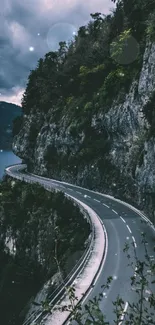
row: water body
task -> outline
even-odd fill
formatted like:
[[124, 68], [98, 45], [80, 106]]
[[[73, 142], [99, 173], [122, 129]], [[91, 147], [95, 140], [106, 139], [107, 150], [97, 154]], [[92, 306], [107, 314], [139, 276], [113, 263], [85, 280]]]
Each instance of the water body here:
[[12, 151], [7, 151], [3, 150], [5, 151], [0, 152], [0, 180], [1, 180], [4, 174], [4, 171], [7, 166], [19, 163], [21, 163], [21, 159], [15, 155], [14, 154]]

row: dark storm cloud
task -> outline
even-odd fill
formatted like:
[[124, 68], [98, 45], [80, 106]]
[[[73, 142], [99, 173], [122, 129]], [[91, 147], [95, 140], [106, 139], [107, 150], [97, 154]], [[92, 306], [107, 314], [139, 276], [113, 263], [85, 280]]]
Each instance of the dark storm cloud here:
[[[86, 24], [90, 18], [90, 13], [97, 12], [107, 13], [109, 8], [113, 7], [111, 0], [90, 0], [86, 3], [82, 0], [29, 0], [25, 1], [17, 0], [1, 0], [0, 36], [0, 96], [0, 100], [20, 102], [21, 95], [25, 87], [30, 70], [36, 67], [38, 59], [44, 56], [48, 51], [56, 49], [59, 41], [72, 37], [72, 33], [79, 28], [79, 26]], [[35, 51], [30, 51], [33, 47]]]

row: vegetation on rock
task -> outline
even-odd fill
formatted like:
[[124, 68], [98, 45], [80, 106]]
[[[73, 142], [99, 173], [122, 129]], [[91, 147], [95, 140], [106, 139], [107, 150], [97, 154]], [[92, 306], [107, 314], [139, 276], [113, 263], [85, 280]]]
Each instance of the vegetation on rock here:
[[[91, 14], [91, 21], [85, 26], [80, 27], [77, 34], [74, 39], [68, 43], [60, 41], [58, 51], [47, 53], [44, 58], [39, 59], [37, 67], [30, 72], [26, 89], [22, 101], [22, 108], [25, 115], [34, 114], [46, 114], [47, 121], [58, 123], [66, 116], [68, 125], [71, 125], [72, 132], [72, 136], [75, 140], [82, 129], [85, 134], [85, 143], [76, 153], [77, 160], [85, 155], [84, 163], [88, 160], [87, 153], [89, 152], [92, 160], [96, 155], [95, 146], [100, 151], [100, 142], [105, 149], [99, 153], [103, 158], [106, 151], [107, 155], [110, 142], [107, 147], [107, 131], [101, 132], [96, 143], [96, 137], [91, 132], [91, 119], [93, 115], [100, 112], [104, 115], [110, 108], [113, 100], [119, 98], [120, 102], [127, 92], [134, 78], [138, 80], [147, 37], [152, 37], [153, 31], [153, 20], [155, 10], [154, 1], [150, 0], [146, 1], [132, 0], [121, 0], [112, 2], [116, 2], [116, 9], [110, 14], [106, 16], [99, 13]], [[35, 147], [36, 139], [39, 132], [39, 127], [32, 123], [29, 136], [32, 147]], [[15, 135], [19, 133], [21, 121], [17, 120], [15, 124]], [[63, 156], [59, 156], [58, 165], [64, 163]], [[73, 121], [76, 121], [76, 131], [73, 125]], [[48, 148], [46, 158], [50, 157]], [[66, 158], [66, 165], [63, 169], [67, 168], [68, 162]], [[48, 166], [52, 164], [48, 159], [47, 160]], [[88, 148], [91, 140], [91, 146], [90, 151]]]
[[[117, 2], [116, 8], [112, 14], [105, 16], [100, 13], [91, 14], [92, 20], [85, 26], [80, 27], [75, 39], [68, 44], [65, 42], [60, 42], [58, 51], [50, 52], [46, 54], [44, 59], [39, 59], [37, 68], [30, 73], [26, 90], [24, 94], [22, 102], [23, 111], [26, 115], [31, 111], [42, 111], [47, 112], [50, 108], [59, 107], [66, 104], [70, 105], [73, 99], [77, 97], [77, 102], [84, 94], [83, 104], [83, 108], [88, 101], [92, 100], [94, 94], [103, 86], [109, 75], [114, 75], [114, 81], [118, 71], [122, 69], [122, 65], [124, 71], [119, 75], [128, 79], [128, 84], [130, 84], [134, 76], [138, 76], [137, 74], [141, 65], [141, 55], [143, 52], [145, 44], [145, 36], [153, 33], [153, 20], [154, 14], [151, 12], [155, 9], [153, 1], [132, 1], [121, 0]], [[132, 62], [124, 62], [123, 56], [126, 57], [127, 52], [132, 58]], [[136, 43], [131, 44], [131, 36], [138, 42], [137, 45], [140, 49], [139, 54], [136, 47]], [[105, 86], [107, 93], [111, 98], [111, 90]], [[152, 18], [149, 20], [150, 14]], [[127, 63], [125, 67], [123, 63]]]
[[[155, 4], [154, 0], [114, 0], [116, 7], [110, 14], [106, 16], [98, 12], [91, 14], [91, 19], [86, 26], [81, 26], [73, 40], [68, 43], [61, 41], [57, 51], [48, 53], [38, 61], [37, 67], [30, 72], [26, 89], [22, 99], [23, 121], [21, 128], [18, 128], [14, 142], [14, 152], [27, 162], [29, 171], [33, 171], [38, 174], [74, 183], [92, 189], [97, 189], [130, 201], [149, 214], [150, 219], [155, 223], [153, 196], [154, 198], [154, 186], [151, 180], [154, 176], [153, 171], [154, 149], [149, 145], [150, 137], [154, 142], [154, 99], [153, 95], [154, 73], [154, 45], [153, 40]], [[141, 128], [145, 131], [144, 141], [136, 151], [133, 162], [131, 153], [134, 149], [135, 139], [141, 137]], [[151, 168], [147, 168], [146, 160]], [[143, 150], [145, 146], [149, 150]], [[114, 188], [113, 184], [117, 184]]]
[[[1, 114], [0, 123], [0, 149], [5, 149], [10, 150], [11, 148], [13, 137], [15, 135], [14, 131], [12, 135], [12, 131], [14, 118], [15, 119], [21, 119], [21, 114], [22, 112], [21, 107], [14, 104], [9, 103], [0, 101], [0, 116]], [[16, 133], [18, 133], [22, 125], [20, 124]]]
[[[26, 184], [23, 182], [15, 181], [8, 177], [0, 183], [0, 257], [1, 262], [0, 277], [1, 322], [6, 325], [20, 324], [24, 316], [22, 310], [29, 299], [37, 293], [46, 281], [50, 279], [52, 275], [59, 271], [55, 258], [59, 259], [63, 277], [65, 277], [74, 265], [74, 261], [71, 260], [71, 256], [76, 252], [82, 253], [84, 250], [84, 244], [88, 237], [90, 232], [90, 225], [78, 208], [69, 198], [66, 198], [62, 192], [56, 193], [55, 191], [51, 192], [47, 191], [42, 187], [36, 184]], [[55, 246], [57, 242], [57, 256], [55, 256]], [[70, 265], [65, 263], [70, 256]]]

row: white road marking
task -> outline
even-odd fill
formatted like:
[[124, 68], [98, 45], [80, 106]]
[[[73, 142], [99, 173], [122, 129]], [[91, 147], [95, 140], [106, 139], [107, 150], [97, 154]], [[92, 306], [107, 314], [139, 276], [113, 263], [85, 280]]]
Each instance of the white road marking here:
[[116, 214], [118, 214], [118, 212], [116, 212], [113, 208], [112, 211]]
[[107, 208], [111, 208], [109, 206], [103, 203], [103, 205], [107, 207]]
[[[153, 225], [150, 226], [154, 229]], [[142, 218], [147, 218], [142, 216], [141, 216]], [[129, 226], [127, 226], [128, 228], [129, 230]], [[125, 307], [127, 310], [126, 306], [125, 304]], [[140, 212], [139, 215], [141, 215]], [[146, 221], [149, 222], [149, 221], [150, 220]], [[130, 229], [129, 231], [131, 231]], [[126, 304], [128, 304], [127, 302]], [[100, 202], [100, 201], [99, 200], [99, 202]], [[146, 219], [146, 220], [147, 220], [148, 219]], [[148, 271], [149, 273], [149, 270]], [[128, 308], [128, 305], [127, 306]], [[119, 322], [119, 324], [120, 324], [120, 323]]]
[[137, 267], [135, 267], [134, 277], [138, 276], [137, 275], [137, 271], [136, 273], [137, 270]]
[[100, 203], [100, 201], [94, 198], [94, 200], [99, 203]]
[[134, 236], [132, 236], [132, 237], [134, 244], [135, 248], [137, 248], [137, 246]]
[[120, 218], [125, 224], [126, 222], [123, 217], [120, 216]]
[[127, 224], [127, 227], [130, 233], [132, 233], [132, 232], [129, 226]]
[[91, 197], [87, 195], [88, 198], [92, 198]]
[[81, 192], [77, 191], [75, 191], [79, 194], [83, 194]]
[[[104, 265], [107, 255], [108, 249], [108, 238], [106, 230], [102, 221], [100, 217], [98, 215], [98, 217], [100, 220], [102, 224], [104, 231], [106, 239], [106, 243], [107, 243], [105, 251], [105, 254], [102, 262], [102, 266]], [[103, 269], [103, 267], [102, 268], [101, 266], [99, 273], [98, 273], [96, 278], [94, 282], [93, 281], [93, 285], [95, 285]]]
[[73, 189], [69, 188], [68, 189], [68, 190], [73, 191]]
[[121, 320], [118, 325], [121, 325], [124, 319], [126, 311], [127, 311], [128, 306], [128, 302], [126, 302], [125, 305], [125, 307], [122, 314], [121, 319]]
[[[98, 194], [103, 197], [106, 198], [107, 198], [116, 202], [118, 202], [125, 206], [129, 207], [132, 211], [136, 212], [136, 214], [140, 215], [151, 227], [155, 232], [155, 228], [151, 221], [140, 211], [131, 205], [114, 197], [110, 195], [104, 194], [96, 191], [90, 190], [89, 190], [86, 188], [75, 185], [74, 188], [77, 187], [75, 188], [83, 189], [89, 192], [93, 193]], [[45, 179], [51, 182], [64, 184], [66, 185], [70, 185], [70, 183], [59, 181], [54, 180], [46, 177], [47, 178], [40, 176], [36, 175], [32, 173], [31, 172], [31, 176], [36, 176], [34, 177]], [[10, 171], [11, 166], [7, 168], [5, 169]], [[24, 168], [22, 167], [24, 166], [20, 166], [20, 169]], [[10, 173], [12, 174], [11, 171]]]
[[[131, 205], [119, 199], [117, 199], [114, 197], [110, 195], [104, 194], [97, 191], [89, 190], [85, 188], [84, 189], [90, 192], [92, 192], [96, 194], [96, 193], [105, 198], [107, 198], [114, 201], [118, 202], [124, 205], [125, 206], [129, 207], [132, 211], [137, 212], [135, 213], [141, 216], [141, 218], [142, 218], [149, 224], [154, 231], [155, 231], [155, 228], [151, 221], [140, 211]], [[68, 184], [67, 182], [66, 184]], [[76, 187], [78, 187], [77, 185]], [[122, 213], [124, 213], [123, 211]]]
[[83, 305], [85, 301], [88, 297], [90, 294], [90, 293], [93, 289], [92, 286], [83, 300], [82, 299], [81, 305]]

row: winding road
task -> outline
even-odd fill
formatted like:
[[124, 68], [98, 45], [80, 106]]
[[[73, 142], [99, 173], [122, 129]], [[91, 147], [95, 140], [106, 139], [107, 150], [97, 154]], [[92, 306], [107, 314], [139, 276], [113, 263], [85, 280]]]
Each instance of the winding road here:
[[[146, 234], [148, 256], [149, 254], [151, 261], [155, 261], [155, 254], [153, 249], [155, 242], [155, 230], [153, 226], [145, 216], [132, 207], [127, 205], [123, 202], [115, 199], [107, 195], [102, 194], [70, 184], [36, 176], [29, 174], [23, 174], [22, 170], [20, 171], [19, 165], [10, 167], [10, 170], [15, 176], [20, 174], [40, 183], [46, 185], [50, 184], [55, 188], [67, 193], [83, 202], [93, 209], [99, 216], [102, 220], [106, 229], [108, 237], [108, 250], [106, 259], [104, 265], [96, 282], [89, 292], [89, 294], [83, 300], [84, 304], [101, 292], [103, 293], [103, 298], [99, 305], [102, 311], [106, 316], [106, 320], [113, 324], [115, 316], [113, 311], [114, 307], [112, 302], [116, 300], [117, 295], [121, 296], [125, 303], [124, 308], [125, 312], [129, 307], [129, 302], [131, 303], [136, 302], [137, 297], [135, 293], [135, 288], [131, 289], [131, 281], [130, 277], [134, 275], [135, 269], [128, 265], [129, 261], [126, 253], [122, 252], [126, 242], [127, 243], [132, 244], [129, 249], [130, 261], [135, 263], [134, 250], [135, 250], [138, 258], [145, 261], [145, 251], [144, 246], [142, 243], [142, 231]], [[114, 277], [109, 289], [105, 290], [101, 289], [101, 285], [106, 284], [106, 280], [110, 276]], [[150, 292], [146, 290], [145, 294], [146, 302], [149, 296]], [[147, 272], [149, 276], [150, 271], [148, 268]], [[120, 324], [123, 323], [123, 316]]]

